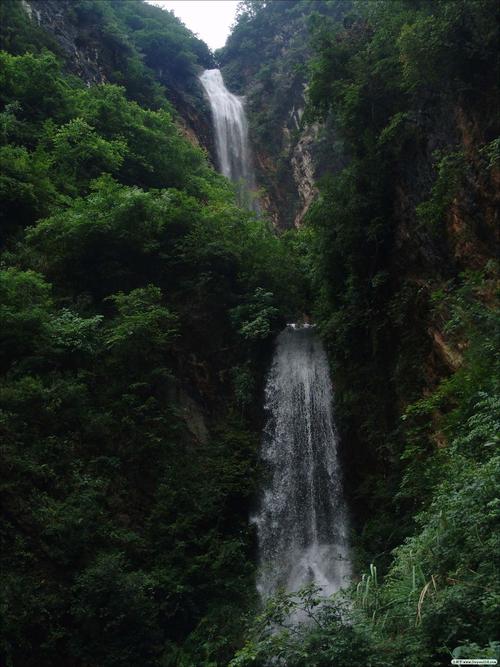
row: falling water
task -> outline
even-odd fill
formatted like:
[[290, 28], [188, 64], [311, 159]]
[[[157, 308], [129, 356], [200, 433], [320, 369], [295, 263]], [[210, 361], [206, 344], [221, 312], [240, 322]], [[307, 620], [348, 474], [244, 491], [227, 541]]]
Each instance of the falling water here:
[[248, 137], [248, 125], [242, 99], [230, 93], [225, 87], [220, 70], [216, 69], [204, 70], [200, 77], [200, 81], [208, 97], [211, 106], [215, 135], [216, 147], [220, 172], [239, 185], [239, 195], [240, 203], [257, 210], [258, 206], [255, 196], [252, 192], [256, 189]]
[[268, 418], [263, 440], [263, 458], [269, 468], [270, 480], [262, 495], [259, 512], [252, 520], [257, 524], [260, 560], [258, 589], [264, 599], [273, 594], [279, 587], [292, 592], [309, 582], [321, 586], [323, 595], [330, 595], [346, 583], [350, 575], [350, 563], [348, 557], [347, 516], [343, 495], [332, 409], [332, 389], [327, 358], [323, 345], [310, 326], [289, 325], [278, 337], [276, 350], [266, 387], [266, 407]]

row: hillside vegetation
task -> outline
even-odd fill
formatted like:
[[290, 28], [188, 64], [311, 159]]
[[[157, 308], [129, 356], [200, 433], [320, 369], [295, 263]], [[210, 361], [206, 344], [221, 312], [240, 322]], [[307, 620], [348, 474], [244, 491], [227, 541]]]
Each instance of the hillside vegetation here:
[[[2, 522], [0, 526], [0, 660], [7, 667], [268, 667], [424, 667], [449, 665], [451, 657], [498, 657], [500, 617], [498, 269], [500, 10], [495, 0], [243, 1], [227, 47], [217, 54], [230, 88], [246, 95], [265, 206], [281, 229], [236, 205], [234, 187], [209, 166], [205, 102], [195, 77], [216, 62], [206, 46], [170, 14], [137, 0], [31, 0], [3, 0], [0, 25], [0, 441]], [[312, 315], [330, 356], [346, 486], [352, 514], [353, 586], [325, 603], [314, 587], [275, 596], [263, 610], [255, 592], [256, 543], [247, 516], [265, 477], [258, 456], [262, 420], [262, 387], [275, 336], [285, 322]], [[299, 192], [308, 144], [314, 164], [314, 188], [306, 207]], [[287, 618], [295, 609], [306, 622], [290, 627]], [[301, 200], [300, 227], [293, 229]]]
[[[130, 87], [107, 83], [86, 87], [80, 79], [62, 72], [57, 51], [34, 49], [19, 53], [41, 35], [21, 12], [25, 28], [4, 42], [14, 53], [1, 52], [1, 216], [0, 319], [2, 498], [1, 557], [2, 663], [8, 666], [201, 664], [205, 660], [227, 662], [241, 638], [241, 612], [254, 601], [252, 538], [247, 522], [249, 502], [258, 482], [259, 384], [267, 363], [271, 338], [300, 301], [300, 280], [287, 251], [265, 223], [236, 207], [233, 187], [209, 167], [204, 153], [181, 136], [165, 96], [152, 109], [139, 103]], [[81, 4], [89, 12], [96, 3]]]

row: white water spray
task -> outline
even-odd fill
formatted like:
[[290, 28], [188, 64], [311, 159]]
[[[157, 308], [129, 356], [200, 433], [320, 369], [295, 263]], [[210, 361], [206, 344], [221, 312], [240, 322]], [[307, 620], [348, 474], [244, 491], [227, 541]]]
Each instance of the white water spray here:
[[210, 103], [213, 121], [218, 162], [221, 173], [239, 185], [239, 202], [257, 211], [258, 207], [255, 197], [255, 182], [248, 136], [248, 126], [242, 98], [230, 93], [225, 86], [220, 70], [216, 69], [204, 70], [200, 77], [200, 81], [206, 93]]
[[332, 389], [327, 358], [323, 345], [310, 326], [289, 325], [278, 337], [276, 350], [266, 387], [266, 406], [268, 420], [264, 434], [262, 455], [269, 469], [270, 480], [261, 497], [260, 510], [253, 520], [257, 524], [260, 561], [258, 589], [264, 600], [280, 588], [291, 592], [311, 582], [321, 586], [323, 595], [329, 595], [347, 584], [351, 573], [348, 544], [348, 518], [344, 500], [332, 411]]

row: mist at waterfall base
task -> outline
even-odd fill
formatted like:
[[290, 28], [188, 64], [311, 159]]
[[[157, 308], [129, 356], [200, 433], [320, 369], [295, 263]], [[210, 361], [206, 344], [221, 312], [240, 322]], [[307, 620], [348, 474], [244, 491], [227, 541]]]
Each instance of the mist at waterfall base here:
[[220, 70], [216, 69], [204, 70], [200, 77], [200, 81], [210, 102], [212, 115], [219, 171], [237, 185], [238, 198], [240, 205], [258, 212], [259, 207], [255, 191], [255, 181], [248, 132], [248, 125], [242, 98], [230, 93], [225, 86]]
[[278, 337], [273, 361], [266, 384], [266, 409], [268, 417], [262, 443], [262, 456], [269, 471], [269, 481], [262, 494], [258, 511], [251, 521], [257, 525], [259, 552], [258, 590], [264, 601], [280, 589], [293, 592], [308, 584], [320, 585], [322, 595], [328, 596], [348, 584], [351, 572], [348, 543], [348, 519], [344, 500], [332, 409], [332, 388], [327, 357], [323, 345], [311, 326], [288, 325]]

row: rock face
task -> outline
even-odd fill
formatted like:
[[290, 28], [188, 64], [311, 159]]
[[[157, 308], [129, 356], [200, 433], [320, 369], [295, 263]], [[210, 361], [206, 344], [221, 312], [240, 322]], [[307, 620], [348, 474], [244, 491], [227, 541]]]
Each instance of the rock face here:
[[298, 133], [298, 140], [292, 133], [286, 123], [281, 130], [285, 156], [283, 160], [289, 174], [284, 174], [282, 169], [277, 168], [272, 156], [265, 154], [261, 149], [257, 154], [257, 169], [260, 176], [260, 180], [271, 184], [264, 192], [260, 200], [264, 209], [277, 229], [284, 229], [292, 227], [300, 227], [307, 212], [318, 192], [316, 185], [317, 175], [317, 166], [315, 162], [315, 154], [316, 143], [319, 131], [319, 125], [315, 124]]
[[[317, 122], [305, 123], [303, 117], [306, 101], [303, 88], [294, 100], [289, 100], [289, 108], [282, 124], [279, 136], [279, 150], [272, 146], [267, 147], [256, 141], [257, 173], [259, 184], [263, 189], [264, 195], [261, 199], [264, 208], [278, 230], [301, 227], [310, 206], [318, 194], [317, 182], [325, 173], [334, 174], [348, 164], [348, 157], [341, 142], [337, 140], [335, 131], [330, 123], [324, 124]], [[331, 150], [332, 142], [335, 144], [333, 154]]]
[[[316, 195], [316, 183], [325, 170], [322, 157], [323, 127], [305, 120], [307, 68], [312, 54], [309, 37], [309, 24], [313, 13], [324, 20], [341, 20], [351, 8], [351, 0], [335, 0], [315, 3], [280, 0], [254, 12], [242, 13], [220, 56], [224, 78], [229, 88], [245, 96], [253, 151], [256, 157], [257, 183], [262, 192], [261, 203], [276, 227], [282, 230], [302, 225], [308, 210]], [[335, 167], [329, 159], [328, 170]]]
[[320, 172], [316, 156], [318, 138], [320, 134], [320, 126], [316, 123], [309, 125], [302, 124], [305, 102], [303, 82], [301, 81], [293, 87], [292, 95], [286, 99], [286, 105], [277, 118], [269, 119], [277, 132], [272, 143], [264, 142], [255, 135], [255, 121], [256, 109], [250, 92], [248, 106], [254, 150], [256, 155], [256, 165], [258, 184], [262, 191], [261, 202], [264, 209], [278, 230], [300, 226], [312, 202], [317, 194], [316, 182]]
[[[394, 201], [395, 239], [392, 255], [392, 271], [428, 297], [433, 291], [446, 290], [463, 272], [482, 270], [500, 252], [498, 168], [486, 169], [479, 148], [492, 139], [487, 128], [495, 125], [486, 108], [481, 111], [481, 118], [475, 118], [472, 112], [443, 102], [438, 114], [432, 117], [415, 119], [421, 132], [421, 142], [401, 156]], [[446, 321], [431, 309], [420, 324], [425, 330], [428, 342], [428, 355], [424, 362], [424, 376], [427, 389], [436, 386], [443, 377], [454, 372], [461, 366], [467, 341], [458, 339], [445, 328]], [[420, 222], [417, 215], [418, 204], [429, 199], [437, 177], [436, 153], [455, 155], [467, 165], [462, 169], [459, 183], [438, 227]], [[481, 298], [487, 303], [488, 297], [485, 293]]]
[[316, 180], [316, 167], [314, 159], [314, 152], [315, 142], [318, 136], [319, 126], [315, 123], [305, 129], [292, 151], [290, 160], [294, 179], [296, 185], [299, 198], [299, 206], [293, 222], [296, 227], [300, 225], [312, 202], [317, 195]]
[[302, 96], [299, 100], [301, 105], [297, 109], [293, 103], [282, 125], [279, 137], [281, 151], [277, 157], [274, 150], [255, 142], [257, 175], [262, 194], [260, 200], [264, 209], [278, 230], [296, 227], [300, 227], [309, 208], [318, 192], [316, 185], [320, 172], [316, 157], [318, 139], [321, 129], [318, 123], [302, 127], [301, 122], [305, 101]]
[[[176, 91], [172, 91], [167, 94], [169, 98], [179, 115], [176, 120], [182, 132], [193, 144], [202, 148], [206, 151], [211, 164], [215, 167], [217, 162], [216, 159], [216, 151], [211, 119], [210, 110], [206, 101], [201, 96], [201, 88], [200, 91], [200, 98], [194, 103], [187, 99], [180, 93]], [[161, 81], [161, 73], [157, 73], [157, 77]]]
[[172, 387], [171, 394], [171, 398], [173, 402], [179, 406], [179, 413], [183, 421], [192, 442], [203, 445], [209, 441], [209, 431], [206, 422], [204, 410], [198, 401], [192, 398], [185, 388], [176, 384]]
[[86, 41], [82, 40], [82, 27], [71, 21], [70, 14], [72, 9], [70, 0], [22, 0], [21, 4], [32, 21], [36, 22], [41, 27], [50, 32], [56, 40], [66, 61], [68, 70], [82, 79], [88, 85], [103, 83], [108, 81], [106, 70], [110, 66], [105, 64], [102, 49], [103, 45], [93, 40]]

